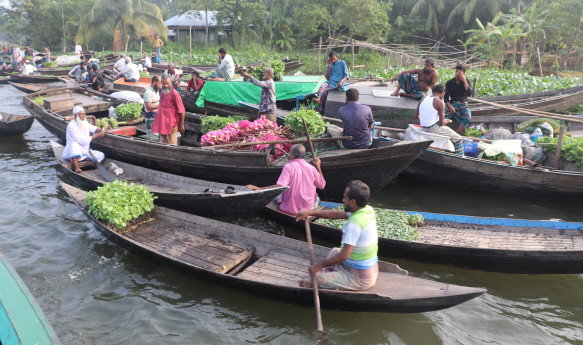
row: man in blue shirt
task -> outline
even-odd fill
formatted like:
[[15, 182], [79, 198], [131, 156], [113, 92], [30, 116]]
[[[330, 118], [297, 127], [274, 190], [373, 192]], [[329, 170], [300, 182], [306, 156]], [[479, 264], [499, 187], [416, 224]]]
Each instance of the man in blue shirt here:
[[349, 78], [348, 70], [345, 61], [339, 60], [337, 55], [335, 51], [330, 51], [329, 55], [329, 61], [328, 66], [326, 70], [325, 76], [327, 81], [323, 83], [317, 93], [318, 98], [314, 101], [320, 105], [320, 111], [323, 115], [327, 96], [328, 90], [338, 88], [344, 89], [344, 85], [345, 81]]
[[358, 103], [359, 97], [359, 93], [357, 89], [351, 88], [346, 93], [346, 105], [340, 108], [338, 112], [343, 122], [343, 136], [352, 136], [353, 139], [349, 141], [343, 141], [344, 147], [348, 149], [367, 149], [371, 144], [371, 132], [374, 122], [371, 107], [364, 105]]

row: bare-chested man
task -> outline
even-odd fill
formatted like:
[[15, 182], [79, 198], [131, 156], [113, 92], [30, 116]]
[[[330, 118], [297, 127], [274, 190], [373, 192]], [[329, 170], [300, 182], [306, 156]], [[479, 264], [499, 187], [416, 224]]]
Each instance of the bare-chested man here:
[[[425, 67], [422, 69], [405, 70], [396, 75], [391, 81], [392, 82], [398, 81], [397, 90], [391, 95], [394, 96], [398, 95], [408, 97], [419, 100], [426, 96], [427, 92], [434, 87], [437, 83], [439, 76], [438, 72], [434, 69], [436, 60], [429, 58], [425, 60]], [[412, 76], [417, 74], [418, 78], [417, 80]], [[405, 92], [398, 93], [401, 89]]]

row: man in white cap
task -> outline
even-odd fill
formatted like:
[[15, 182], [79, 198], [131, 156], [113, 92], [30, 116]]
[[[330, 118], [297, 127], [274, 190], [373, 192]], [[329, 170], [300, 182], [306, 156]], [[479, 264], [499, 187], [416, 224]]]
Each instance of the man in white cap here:
[[[74, 119], [68, 123], [66, 134], [66, 146], [63, 152], [63, 158], [71, 160], [73, 162], [74, 172], [81, 173], [78, 162], [82, 161], [86, 158], [93, 159], [89, 153], [91, 141], [102, 137], [106, 135], [108, 126], [101, 129], [88, 123], [86, 119], [86, 112], [84, 108], [80, 106], [75, 106], [73, 110]], [[105, 158], [105, 155], [99, 151], [91, 150], [96, 159], [100, 162]]]

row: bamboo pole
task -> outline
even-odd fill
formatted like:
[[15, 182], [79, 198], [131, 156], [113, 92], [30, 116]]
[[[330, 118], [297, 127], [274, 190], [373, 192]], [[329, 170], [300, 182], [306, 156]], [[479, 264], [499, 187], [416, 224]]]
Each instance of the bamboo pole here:
[[321, 72], [321, 56], [322, 42], [322, 38], [320, 35], [319, 40], [318, 57], [318, 74], [322, 73]]
[[554, 166], [555, 169], [559, 169], [560, 161], [560, 157], [562, 148], [564, 133], [564, 126], [560, 126], [560, 128], [558, 140], [555, 157]]
[[[574, 122], [579, 123], [583, 123], [583, 120], [579, 119], [576, 119], [571, 116], [566, 115], [562, 115], [551, 113], [534, 110], [528, 109], [529, 110], [524, 110], [520, 108], [512, 106], [499, 104], [497, 103], [491, 102], [469, 97], [468, 99], [472, 101], [489, 105], [498, 107], [498, 108], [510, 110], [518, 113], [522, 113], [533, 116], [545, 117], [555, 119]], [[514, 116], [511, 114], [502, 114], [501, 116]]]
[[[304, 143], [308, 142], [308, 139], [293, 139], [291, 140], [282, 140], [268, 141], [248, 142], [228, 144], [224, 144], [212, 146], [206, 146], [201, 148], [208, 149], [215, 149], [228, 148], [243, 147], [259, 145], [268, 144], [289, 144]], [[335, 137], [321, 138], [311, 139], [312, 142], [325, 142], [347, 140], [352, 140], [352, 136], [342, 136], [340, 137]]]
[[351, 71], [354, 71], [355, 61], [355, 57], [354, 44], [354, 40], [351, 40], [351, 46], [352, 60]]
[[540, 76], [543, 77], [543, 74], [541, 61], [540, 50], [538, 46], [537, 47], [538, 62], [539, 64]]

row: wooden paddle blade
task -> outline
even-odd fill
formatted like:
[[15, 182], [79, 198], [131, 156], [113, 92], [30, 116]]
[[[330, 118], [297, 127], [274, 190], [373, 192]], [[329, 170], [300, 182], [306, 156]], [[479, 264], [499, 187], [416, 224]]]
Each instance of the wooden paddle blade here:
[[[317, 279], [316, 280], [314, 276], [311, 280], [313, 288], [314, 296], [314, 302], [316, 314], [317, 322], [317, 329], [322, 335], [324, 332], [323, 325], [322, 321], [319, 295]], [[307, 239], [311, 265], [315, 264], [315, 257], [313, 249], [313, 245], [312, 241], [310, 225], [309, 221], [306, 218], [305, 223], [305, 227]]]
[[96, 158], [93, 153], [92, 150], [89, 150], [89, 152], [92, 158], [98, 169], [102, 175], [106, 182], [111, 182], [115, 180], [115, 179], [107, 170]]

